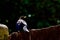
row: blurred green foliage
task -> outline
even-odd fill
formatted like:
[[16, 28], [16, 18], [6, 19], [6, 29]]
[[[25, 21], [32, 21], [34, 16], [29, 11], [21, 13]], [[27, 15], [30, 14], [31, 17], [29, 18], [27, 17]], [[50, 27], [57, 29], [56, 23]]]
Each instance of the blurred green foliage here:
[[[60, 24], [58, 21], [59, 19], [60, 21], [60, 0], [8, 0], [4, 1], [5, 2], [1, 1], [2, 3], [1, 2], [2, 6], [0, 7], [1, 11], [0, 14], [1, 12], [0, 17], [2, 17], [3, 21], [4, 20], [8, 19], [9, 22], [7, 23], [12, 22], [13, 22], [12, 25], [14, 25], [14, 24], [18, 19], [21, 15], [26, 15], [28, 18], [27, 17], [28, 21], [27, 19], [29, 26], [30, 24], [30, 28], [31, 26], [32, 28], [34, 27], [39, 28], [48, 27], [48, 26]], [[28, 15], [30, 14], [33, 15], [29, 18]], [[4, 15], [6, 19], [3, 19], [3, 17]], [[4, 13], [4, 12], [8, 14], [6, 15], [7, 14], [3, 15]], [[33, 23], [33, 27], [32, 26], [32, 22]], [[2, 11], [2, 9], [3, 9], [3, 10]], [[14, 20], [15, 20], [15, 21], [14, 22]], [[41, 21], [42, 20], [44, 21]], [[45, 22], [45, 20], [46, 20], [46, 21]], [[9, 25], [10, 27], [10, 24]], [[36, 25], [35, 26], [35, 24], [36, 24]]]

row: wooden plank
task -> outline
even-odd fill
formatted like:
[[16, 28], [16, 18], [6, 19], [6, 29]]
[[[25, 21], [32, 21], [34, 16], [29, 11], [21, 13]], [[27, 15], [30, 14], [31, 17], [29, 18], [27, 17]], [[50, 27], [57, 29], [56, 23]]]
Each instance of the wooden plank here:
[[21, 33], [16, 32], [11, 34], [11, 40], [60, 40], [60, 25], [55, 25], [57, 26], [46, 27], [48, 28], [36, 29], [31, 29], [29, 33], [25, 32], [19, 32]]

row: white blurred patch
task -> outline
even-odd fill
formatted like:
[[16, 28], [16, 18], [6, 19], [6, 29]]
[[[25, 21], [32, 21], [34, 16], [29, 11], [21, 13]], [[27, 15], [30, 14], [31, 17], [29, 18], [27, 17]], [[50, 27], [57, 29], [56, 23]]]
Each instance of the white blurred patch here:
[[2, 24], [0, 24], [0, 27], [4, 28], [8, 28], [6, 25]]
[[31, 17], [31, 14], [29, 14], [28, 17]]

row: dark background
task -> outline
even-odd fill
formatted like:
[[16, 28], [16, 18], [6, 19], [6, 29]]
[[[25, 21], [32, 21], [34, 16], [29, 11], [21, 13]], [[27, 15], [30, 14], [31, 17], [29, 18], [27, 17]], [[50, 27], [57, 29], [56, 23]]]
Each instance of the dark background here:
[[[23, 15], [27, 16], [26, 22], [28, 23], [28, 28], [30, 29], [35, 28], [33, 29], [42, 28], [49, 27], [50, 26], [60, 24], [60, 1], [58, 0], [1, 0], [3, 1], [0, 0], [0, 23], [7, 25], [9, 29], [9, 32], [11, 32], [15, 31], [16, 27], [15, 29], [16, 24], [15, 26], [17, 20], [18, 20], [19, 17]], [[30, 14], [30, 18], [29, 16]]]

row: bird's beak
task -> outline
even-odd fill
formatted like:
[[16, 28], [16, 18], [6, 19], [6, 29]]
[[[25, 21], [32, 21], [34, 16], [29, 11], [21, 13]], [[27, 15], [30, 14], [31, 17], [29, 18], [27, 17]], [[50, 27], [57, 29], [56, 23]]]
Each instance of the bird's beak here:
[[27, 18], [27, 16], [24, 16], [24, 18]]

